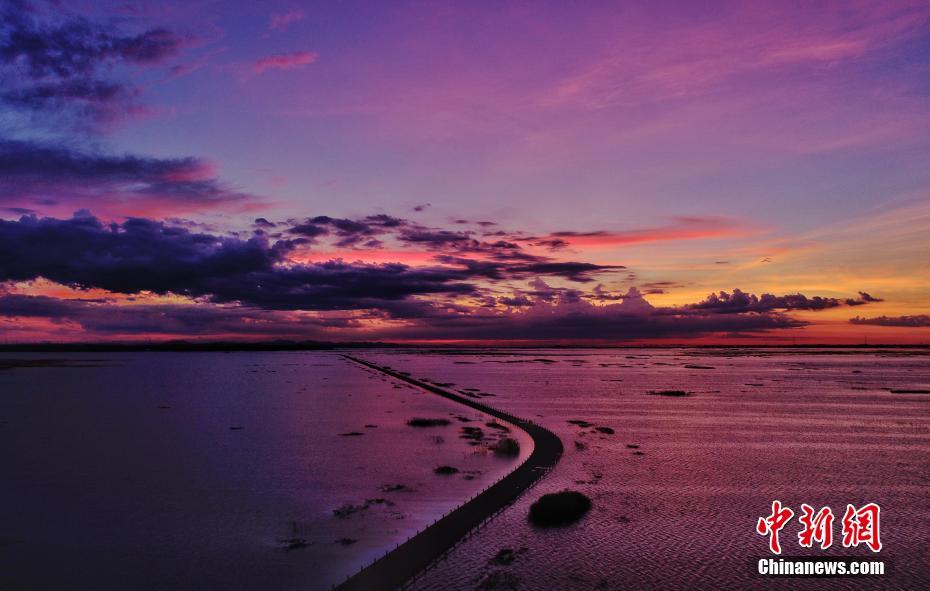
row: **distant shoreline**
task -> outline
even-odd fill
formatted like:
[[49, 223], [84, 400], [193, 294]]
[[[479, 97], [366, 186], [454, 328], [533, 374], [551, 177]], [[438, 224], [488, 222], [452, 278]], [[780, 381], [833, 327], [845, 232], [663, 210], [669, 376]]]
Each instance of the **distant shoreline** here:
[[540, 349], [576, 350], [581, 349], [670, 349], [736, 350], [757, 349], [791, 350], [835, 349], [855, 351], [864, 350], [919, 350], [930, 351], [930, 344], [799, 344], [795, 345], [779, 344], [740, 345], [706, 344], [545, 344], [507, 343], [497, 344], [421, 344], [378, 342], [318, 342], [292, 341], [246, 342], [223, 341], [213, 342], [170, 341], [153, 343], [18, 343], [0, 344], [0, 353], [33, 352], [214, 352], [308, 351], [360, 349], [400, 349], [426, 352], [432, 350], [440, 351], [446, 354], [462, 351], [472, 353], [479, 350]]

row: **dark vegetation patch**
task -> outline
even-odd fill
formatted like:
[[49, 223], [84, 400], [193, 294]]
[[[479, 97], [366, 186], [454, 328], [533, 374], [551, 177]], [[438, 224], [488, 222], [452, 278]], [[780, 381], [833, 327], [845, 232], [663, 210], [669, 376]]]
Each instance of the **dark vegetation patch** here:
[[512, 564], [519, 556], [527, 551], [527, 547], [523, 547], [516, 551], [510, 548], [503, 548], [493, 557], [488, 560], [488, 564], [494, 565], [505, 566]]
[[591, 509], [592, 504], [589, 498], [581, 492], [567, 490], [556, 493], [545, 494], [532, 504], [529, 514], [529, 519], [533, 524], [546, 527], [568, 525], [578, 520]]
[[509, 433], [510, 429], [506, 426], [495, 421], [490, 421], [486, 423], [487, 427], [491, 428], [496, 429], [503, 432]]
[[455, 467], [447, 465], [442, 465], [434, 468], [433, 472], [438, 475], [453, 475], [458, 473], [459, 469]]
[[601, 433], [606, 434], [614, 434], [615, 432], [614, 428], [603, 426], [598, 426], [600, 427], [595, 427], [595, 430]]
[[716, 368], [712, 366], [693, 364], [686, 364], [685, 363], [684, 368], [690, 369], [707, 370], [711, 370], [716, 369]]
[[358, 540], [353, 538], [343, 537], [344, 538], [340, 538], [335, 542], [343, 546], [347, 546], [355, 544]]
[[626, 447], [630, 449], [639, 449], [640, 446], [637, 444], [627, 444]]
[[380, 487], [381, 492], [412, 492], [412, 489], [403, 484], [385, 484]]
[[481, 581], [477, 587], [478, 591], [491, 591], [493, 590], [516, 591], [520, 588], [521, 581], [520, 577], [513, 573], [503, 570], [495, 570], [486, 575]]
[[491, 446], [490, 448], [497, 456], [515, 456], [519, 454], [520, 449], [519, 442], [515, 439], [508, 437], [502, 439]]
[[687, 391], [681, 390], [657, 390], [648, 392], [650, 395], [654, 395], [670, 397], [685, 397], [690, 395]]
[[485, 436], [484, 431], [479, 427], [466, 426], [460, 428], [460, 438], [475, 441], [480, 441], [484, 440]]
[[406, 424], [412, 427], [427, 427], [446, 426], [450, 424], [450, 420], [443, 418], [433, 418], [415, 417], [408, 420]]
[[339, 518], [347, 518], [354, 514], [366, 511], [373, 506], [377, 505], [394, 506], [393, 502], [383, 498], [366, 499], [364, 503], [355, 505], [347, 503], [340, 507], [333, 510], [333, 514]]
[[364, 433], [356, 431], [352, 431], [350, 432], [340, 433], [339, 436], [348, 437], [353, 437], [360, 436], [364, 435]]
[[579, 440], [575, 440], [574, 442], [575, 448], [578, 451], [583, 451], [587, 449], [587, 444]]
[[930, 394], [930, 389], [889, 389], [889, 393], [902, 394]]
[[567, 423], [586, 428], [589, 427], [593, 426], [593, 424], [587, 421], [583, 420], [579, 420], [575, 419], [576, 420], [567, 420]]

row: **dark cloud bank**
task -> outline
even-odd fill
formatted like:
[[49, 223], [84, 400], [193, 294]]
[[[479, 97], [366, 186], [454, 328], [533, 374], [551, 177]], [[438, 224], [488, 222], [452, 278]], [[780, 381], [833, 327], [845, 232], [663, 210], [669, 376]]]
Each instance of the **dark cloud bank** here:
[[[612, 294], [599, 282], [592, 288], [556, 286], [552, 283], [585, 286], [623, 267], [551, 259], [526, 253], [511, 241], [426, 228], [406, 220], [380, 215], [351, 220], [322, 216], [286, 224], [257, 220], [255, 231], [244, 236], [222, 235], [149, 219], [134, 218], [121, 223], [106, 223], [86, 212], [69, 219], [42, 218], [32, 215], [0, 222], [0, 286], [7, 285], [6, 295], [0, 295], [0, 316], [7, 318], [43, 318], [55, 323], [78, 325], [91, 336], [151, 334], [311, 338], [336, 331], [343, 338], [440, 339], [609, 340], [692, 337], [712, 333], [742, 333], [801, 327], [806, 323], [788, 315], [791, 310], [818, 310], [850, 304], [845, 300], [800, 295], [755, 295], [736, 290], [714, 294], [700, 302], [678, 307], [654, 307], [635, 288]], [[315, 263], [294, 263], [291, 256], [325, 236], [350, 246], [388, 239], [422, 247], [424, 234], [434, 235], [435, 265], [371, 264], [338, 260]], [[100, 289], [120, 297], [138, 298], [130, 305], [115, 303], [111, 298], [64, 299], [15, 293], [11, 284], [41, 279], [78, 289]], [[191, 303], [166, 304], [146, 303], [145, 294], [185, 296]], [[371, 320], [390, 321], [375, 332]], [[876, 300], [863, 293], [855, 304]]]
[[915, 328], [930, 327], [930, 315], [908, 315], [895, 317], [883, 316], [869, 318], [857, 317], [850, 319], [851, 324], [893, 327], [904, 327]]
[[8, 210], [42, 210], [60, 204], [70, 206], [68, 211], [87, 206], [121, 211], [193, 211], [219, 208], [242, 211], [262, 200], [239, 191], [218, 180], [207, 162], [193, 157], [163, 158], [114, 153], [100, 147], [99, 136], [117, 121], [146, 109], [137, 101], [142, 92], [131, 82], [129, 74], [150, 66], [162, 64], [183, 50], [185, 39], [163, 26], [128, 30], [109, 22], [95, 22], [70, 11], [67, 3], [0, 0], [0, 118], [3, 122], [30, 121], [16, 133], [14, 124], [0, 128], [0, 197]]
[[158, 158], [129, 155], [115, 155], [97, 151], [83, 150], [55, 143], [4, 139], [0, 136], [0, 198], [35, 207], [86, 201], [112, 204], [123, 207], [148, 201], [169, 209], [192, 210], [220, 207], [246, 207], [258, 201], [254, 196], [236, 191], [215, 178], [208, 164], [198, 158]]
[[5, 83], [0, 91], [0, 100], [9, 107], [45, 117], [52, 116], [59, 122], [79, 129], [91, 129], [140, 109], [135, 103], [139, 91], [128, 82], [113, 79], [113, 71], [121, 67], [135, 67], [156, 64], [178, 53], [184, 40], [172, 31], [159, 27], [130, 32], [124, 31], [111, 24], [92, 22], [82, 16], [66, 13], [66, 5], [22, 0], [1, 0], [0, 9], [0, 70]]

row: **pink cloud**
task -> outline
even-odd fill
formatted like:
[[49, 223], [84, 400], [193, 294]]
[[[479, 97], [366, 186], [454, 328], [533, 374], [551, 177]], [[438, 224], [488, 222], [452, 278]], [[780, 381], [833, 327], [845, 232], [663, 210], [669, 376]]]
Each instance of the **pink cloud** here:
[[556, 232], [545, 238], [552, 240], [560, 240], [575, 248], [589, 249], [608, 248], [643, 243], [729, 237], [746, 235], [752, 233], [753, 229], [728, 218], [714, 217], [678, 217], [672, 225], [616, 232], [599, 231], [593, 232]]
[[276, 54], [260, 59], [253, 64], [253, 71], [260, 74], [268, 70], [287, 70], [299, 68], [315, 62], [319, 57], [317, 53], [313, 52], [300, 51], [284, 54]]

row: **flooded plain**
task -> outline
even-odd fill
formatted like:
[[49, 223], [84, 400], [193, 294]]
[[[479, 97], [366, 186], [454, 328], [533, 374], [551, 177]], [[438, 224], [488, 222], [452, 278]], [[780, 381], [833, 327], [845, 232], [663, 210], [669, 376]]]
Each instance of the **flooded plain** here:
[[[494, 404], [517, 415], [532, 418], [560, 435], [567, 453], [548, 477], [414, 584], [415, 590], [474, 589], [921, 589], [930, 586], [930, 418], [930, 360], [923, 351], [778, 350], [630, 349], [617, 351], [537, 350], [423, 354], [387, 353], [367, 357], [426, 376], [434, 376], [494, 394]], [[885, 548], [877, 556], [889, 562], [893, 573], [883, 578], [773, 579], [754, 575], [755, 559], [768, 556], [767, 539], [755, 533], [757, 518], [768, 515], [774, 498], [800, 513], [800, 505], [830, 506], [836, 516], [833, 546], [825, 550], [798, 547], [798, 516], [782, 530], [783, 555], [872, 556], [867, 547], [842, 548], [839, 524], [847, 504], [878, 503], [882, 508], [880, 533]], [[557, 529], [537, 529], [526, 521], [530, 504], [543, 493], [567, 489], [582, 491], [593, 499], [593, 510], [575, 525]], [[686, 396], [656, 395], [668, 391], [684, 391]]]
[[[913, 589], [930, 587], [930, 392], [930, 359], [924, 350], [633, 349], [421, 350], [358, 351], [357, 356], [433, 382], [549, 428], [563, 440], [566, 455], [543, 480], [414, 582], [413, 589]], [[69, 359], [68, 363], [13, 364], [0, 372], [0, 468], [4, 477], [0, 521], [0, 587], [117, 589], [214, 588], [261, 589], [326, 589], [516, 467], [532, 444], [522, 438], [520, 457], [499, 457], [466, 426], [493, 433], [486, 416], [345, 361], [335, 352], [287, 353], [175, 353], [2, 355], [6, 359]], [[754, 574], [754, 560], [768, 556], [767, 539], [754, 532], [757, 519], [768, 514], [774, 498], [793, 508], [830, 506], [838, 517], [831, 549], [800, 549], [796, 517], [780, 534], [785, 555], [870, 556], [888, 561], [892, 573], [879, 579], [764, 579]], [[578, 524], [541, 530], [526, 521], [530, 504], [545, 492], [577, 490], [592, 498], [593, 508]], [[848, 502], [858, 507], [872, 501], [882, 506], [882, 553], [839, 545], [839, 520]], [[413, 418], [433, 419], [411, 427]]]
[[[510, 471], [532, 447], [528, 440], [520, 456], [502, 457], [487, 450], [499, 430], [485, 427], [482, 439], [461, 437], [460, 426], [486, 424], [483, 414], [385, 378], [329, 353], [170, 353], [5, 355], [0, 384], [0, 589], [327, 589]], [[419, 428], [406, 423], [417, 418], [440, 422]]]

